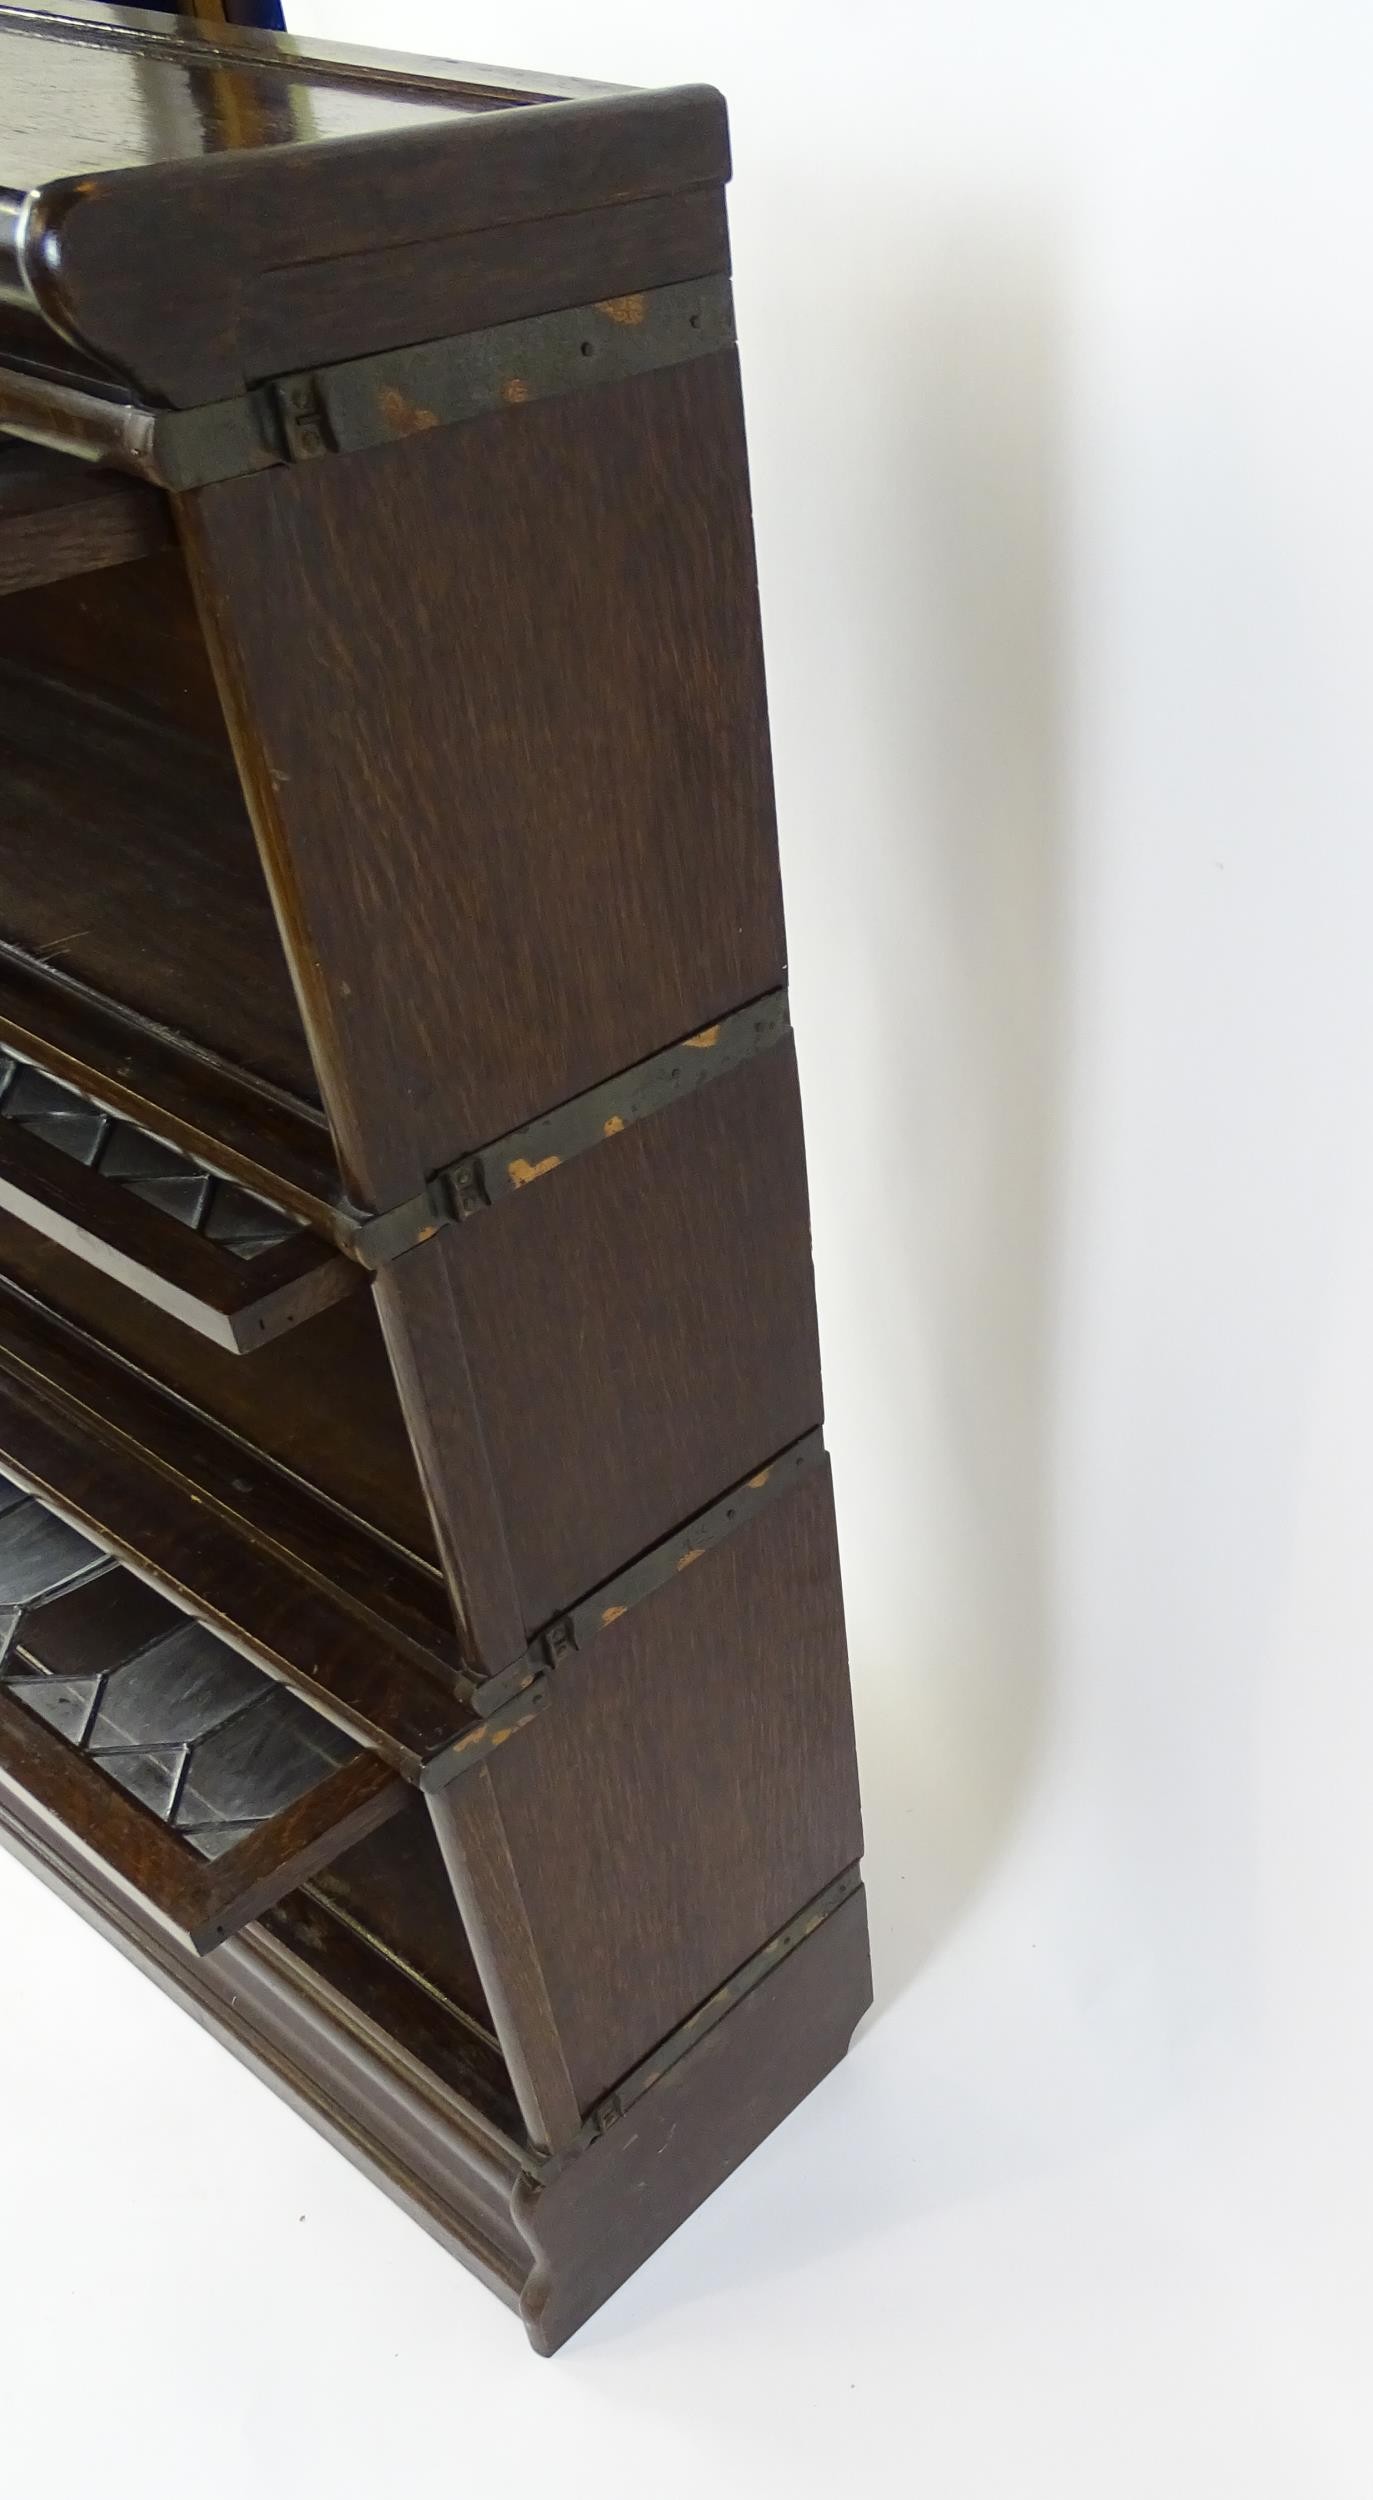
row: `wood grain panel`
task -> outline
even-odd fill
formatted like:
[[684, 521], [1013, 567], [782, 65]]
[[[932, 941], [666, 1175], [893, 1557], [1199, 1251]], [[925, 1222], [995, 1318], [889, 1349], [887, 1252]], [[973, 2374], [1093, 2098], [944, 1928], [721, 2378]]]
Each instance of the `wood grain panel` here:
[[450, 1272], [527, 1629], [538, 1627], [820, 1421], [822, 1398], [811, 1278], [808, 1210], [794, 1048], [789, 1040], [445, 1233], [434, 1246]]
[[[166, 120], [150, 122], [139, 80], [126, 86], [127, 115], [112, 148], [117, 171], [74, 177], [70, 107], [34, 46], [24, 45], [28, 74], [38, 82], [33, 126], [26, 135], [29, 175], [46, 186], [24, 229], [19, 300], [33, 293], [52, 324], [133, 380], [141, 397], [186, 407], [235, 395], [245, 379], [244, 316], [265, 276], [290, 264], [312, 264], [318, 293], [327, 297], [351, 254], [532, 221], [721, 183], [729, 171], [723, 100], [709, 88], [686, 87], [473, 112], [457, 87], [386, 101], [377, 122], [432, 115], [431, 127], [378, 129], [346, 144], [312, 144], [290, 103], [263, 122], [252, 115], [252, 76], [246, 76], [247, 124], [222, 132], [222, 105], [239, 81], [218, 79], [219, 112], [196, 101], [169, 125], [198, 153], [186, 162], [157, 162], [173, 153]], [[152, 78], [173, 94], [194, 78], [204, 98], [204, 72], [158, 60]], [[339, 101], [327, 78], [299, 102], [316, 125]], [[35, 170], [46, 154], [53, 179]]]
[[829, 1469], [807, 1478], [556, 1671], [553, 1705], [488, 1763], [489, 1779], [567, 2066], [582, 2109], [589, 2107], [820, 1890], [861, 1855], [862, 1842]]
[[229, 482], [186, 499], [184, 525], [191, 567], [345, 1174], [362, 1203], [386, 1206], [411, 1193], [425, 1173], [782, 982], [784, 950], [737, 362], [731, 353], [412, 437], [397, 446]]
[[[534, 2350], [551, 2355], [747, 2156], [845, 2054], [855, 2025], [872, 2000], [865, 1903], [860, 1889], [835, 1911], [612, 2128], [545, 2185], [521, 2179], [513, 2203], [538, 2259], [521, 2303]], [[806, 2183], [797, 2175], [798, 2199]]]
[[544, 220], [356, 253], [334, 265], [328, 286], [321, 289], [317, 263], [269, 271], [247, 312], [243, 362], [252, 379], [356, 355], [360, 339], [374, 352], [616, 295], [724, 272], [729, 262], [723, 191], [714, 188], [567, 214]]
[[229, 752], [114, 701], [76, 698], [70, 686], [9, 664], [0, 669], [0, 805], [4, 814], [6, 871], [0, 911], [0, 937], [109, 998], [296, 1095], [310, 1098], [314, 1076]]
[[508, 1550], [505, 1521], [490, 1465], [485, 1433], [460, 1328], [442, 1237], [424, 1242], [377, 1273], [375, 1304], [403, 1414], [410, 1420], [409, 1471], [423, 1486], [436, 1551], [445, 1571], [465, 1660], [474, 1670], [490, 1673], [512, 1664], [524, 1647], [524, 1628]]

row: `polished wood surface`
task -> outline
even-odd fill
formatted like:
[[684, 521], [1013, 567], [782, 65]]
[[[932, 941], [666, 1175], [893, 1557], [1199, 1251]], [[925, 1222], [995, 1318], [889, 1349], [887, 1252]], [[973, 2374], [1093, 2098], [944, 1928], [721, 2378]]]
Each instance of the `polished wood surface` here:
[[[252, 30], [0, 1], [0, 428], [126, 460], [150, 441], [236, 446], [218, 467], [158, 467], [158, 492], [62, 454], [0, 448], [0, 1602], [9, 1569], [23, 1626], [0, 1651], [0, 1831], [424, 2221], [554, 2349], [840, 2057], [868, 1995], [858, 1799], [813, 1295], [801, 1106], [792, 1041], [739, 375], [729, 305], [724, 108], [708, 88], [641, 95], [338, 51]], [[435, 404], [373, 361], [422, 344]], [[385, 442], [332, 422], [350, 388], [385, 416]]]
[[[62, 338], [61, 367], [123, 374], [138, 396], [183, 407], [226, 398], [259, 371], [262, 339], [283, 336], [271, 289], [281, 270], [311, 268], [316, 302], [327, 306], [354, 255], [395, 252], [380, 335], [354, 330], [351, 353], [382, 343], [399, 315], [407, 338], [423, 337], [423, 303], [434, 295], [435, 246], [467, 237], [479, 270], [486, 256], [472, 238], [721, 185], [729, 172], [723, 105], [711, 89], [685, 88], [629, 97], [568, 81], [534, 81], [434, 64], [407, 78], [397, 64], [226, 30], [144, 27], [130, 14], [67, 26], [60, 11], [0, 9], [0, 45], [14, 92], [24, 60], [25, 116], [0, 129], [0, 353], [41, 355], [33, 307]], [[442, 316], [443, 331], [463, 324], [460, 285], [457, 309]]]
[[134, 28], [102, 27], [97, 41], [51, 17], [40, 41], [0, 25], [0, 91], [5, 97], [5, 136], [0, 152], [0, 184], [19, 195], [57, 180], [135, 166], [158, 166], [250, 148], [256, 150], [402, 130], [481, 107], [481, 99], [457, 93], [414, 96], [357, 78], [335, 84], [325, 75], [283, 64], [261, 66], [216, 60], [212, 68], [140, 39]]
[[516, 1193], [435, 1245], [449, 1268], [526, 1626], [533, 1630], [821, 1421], [822, 1399], [813, 1303], [809, 1293], [809, 1228], [799, 1102], [791, 1044], [785, 1044]]

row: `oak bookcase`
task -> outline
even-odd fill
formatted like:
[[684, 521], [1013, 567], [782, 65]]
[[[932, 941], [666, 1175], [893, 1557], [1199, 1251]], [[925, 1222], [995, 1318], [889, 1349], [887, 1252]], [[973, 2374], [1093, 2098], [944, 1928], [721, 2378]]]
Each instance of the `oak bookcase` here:
[[0, 9], [0, 1807], [6, 1838], [510, 2301], [541, 2351], [554, 2349], [841, 2057], [869, 1994], [857, 1788], [817, 1343], [726, 233], [724, 107], [705, 87], [638, 94], [356, 52], [73, 2]]

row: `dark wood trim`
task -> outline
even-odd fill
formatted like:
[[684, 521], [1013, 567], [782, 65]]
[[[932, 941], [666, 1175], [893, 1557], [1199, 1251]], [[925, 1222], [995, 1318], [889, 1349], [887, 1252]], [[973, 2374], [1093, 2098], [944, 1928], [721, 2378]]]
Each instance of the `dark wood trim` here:
[[301, 1324], [366, 1283], [361, 1269], [305, 1229], [251, 1260], [242, 1259], [37, 1137], [0, 1117], [0, 1206], [69, 1252], [90, 1263], [176, 1320], [236, 1354], [247, 1353]]
[[[828, 1917], [612, 2127], [545, 2184], [522, 2174], [513, 2192], [512, 2207], [536, 2258], [520, 2304], [533, 2349], [552, 2355], [839, 2063], [872, 1996], [865, 1904], [860, 1890]], [[798, 2201], [806, 2193], [794, 2150]]]
[[170, 543], [173, 528], [165, 497], [112, 473], [89, 470], [61, 456], [15, 444], [0, 451], [0, 596], [135, 560]]
[[477, 234], [458, 234], [355, 253], [339, 265], [333, 286], [322, 293], [309, 265], [269, 270], [244, 314], [243, 364], [250, 384], [306, 365], [329, 364], [351, 353], [361, 335], [375, 352], [554, 311], [582, 302], [728, 273], [730, 261], [723, 189], [714, 186], [535, 219]]
[[[497, 1675], [525, 1653], [525, 1630], [502, 1518], [447, 1268], [436, 1241], [422, 1243], [378, 1272], [373, 1289], [377, 1312], [411, 1426], [413, 1446], [453, 1604], [465, 1664], [478, 1676]], [[428, 1396], [425, 1382], [438, 1378], [445, 1384], [441, 1399]]]
[[380, 1551], [354, 1539], [351, 1556], [337, 1520], [236, 1446], [9, 1293], [0, 1293], [0, 1463], [59, 1512], [224, 1637], [317, 1703], [410, 1778], [476, 1726], [456, 1660], [443, 1661], [431, 1622], [407, 1611], [399, 1566], [390, 1575], [395, 1614], [388, 1620], [379, 1586]]
[[199, 1954], [206, 1954], [399, 1810], [407, 1794], [405, 1784], [375, 1754], [362, 1754], [329, 1775], [297, 1805], [209, 1864], [126, 1795], [89, 1760], [6, 1692], [0, 1692], [0, 1776], [71, 1833]]
[[[188, 163], [144, 166], [49, 183], [33, 195], [15, 251], [14, 289], [33, 302], [58, 335], [128, 380], [140, 400], [182, 408], [234, 399], [248, 380], [244, 314], [268, 270], [311, 262], [324, 289], [327, 268], [360, 251], [422, 242], [719, 185], [729, 171], [723, 100], [706, 87], [683, 87], [630, 96], [607, 94], [470, 115], [374, 137], [232, 151]], [[229, 221], [254, 242], [234, 257], [222, 250]], [[152, 225], [160, 236], [155, 268], [146, 247]]]
[[552, 2153], [568, 2149], [580, 2134], [583, 2116], [563, 2053], [539, 1951], [525, 1905], [490, 1773], [485, 1764], [429, 1799], [434, 1826], [532, 2144]]
[[0, 1042], [96, 1102], [289, 1210], [341, 1246], [350, 1241], [356, 1219], [346, 1208], [323, 1115], [147, 1020], [126, 1013], [65, 977], [57, 967], [35, 963], [0, 941]]

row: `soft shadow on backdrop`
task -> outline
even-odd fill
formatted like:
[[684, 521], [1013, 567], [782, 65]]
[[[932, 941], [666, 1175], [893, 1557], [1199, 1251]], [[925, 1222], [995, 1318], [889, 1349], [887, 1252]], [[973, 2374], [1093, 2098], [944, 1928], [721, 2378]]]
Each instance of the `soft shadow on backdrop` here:
[[[843, 372], [873, 377], [862, 412], [837, 407], [834, 422], [861, 429], [866, 456], [820, 486], [872, 570], [855, 637], [826, 653], [846, 753], [863, 753], [864, 788], [814, 787], [824, 728], [787, 717], [794, 694], [784, 598], [768, 614], [796, 1009], [805, 1093], [829, 1403], [858, 1699], [879, 2010], [903, 1989], [975, 1895], [1002, 1850], [1030, 1782], [1049, 1698], [1048, 1493], [1066, 882], [1063, 777], [1061, 336], [1052, 223], [1032, 198], [923, 200], [917, 277], [846, 302]], [[765, 478], [767, 417], [750, 408], [755, 464]], [[762, 508], [759, 525], [767, 585], [772, 514]]]

